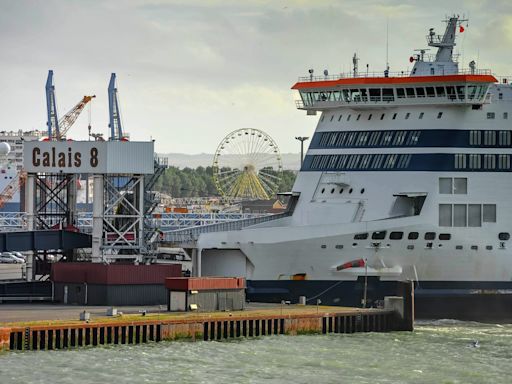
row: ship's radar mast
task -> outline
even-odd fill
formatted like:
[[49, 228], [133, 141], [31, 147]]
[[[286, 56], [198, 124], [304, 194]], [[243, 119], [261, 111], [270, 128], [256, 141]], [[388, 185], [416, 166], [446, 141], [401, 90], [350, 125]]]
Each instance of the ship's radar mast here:
[[461, 19], [455, 15], [445, 20], [447, 25], [443, 35], [436, 34], [434, 28], [430, 28], [427, 37], [426, 35], [428, 46], [438, 48], [434, 61], [425, 60], [424, 50], [419, 50], [420, 54], [415, 57], [416, 62], [410, 76], [442, 75], [458, 73], [458, 63], [454, 61], [453, 50], [455, 43], [457, 28], [459, 25], [459, 33], [464, 31], [463, 23], [467, 23], [468, 19]]

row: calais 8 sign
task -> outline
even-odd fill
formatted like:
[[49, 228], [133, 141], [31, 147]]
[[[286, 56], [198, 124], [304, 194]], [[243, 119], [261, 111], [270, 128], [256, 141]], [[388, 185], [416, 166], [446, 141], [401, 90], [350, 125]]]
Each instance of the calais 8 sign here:
[[107, 142], [85, 141], [48, 141], [44, 142], [32, 141], [26, 141], [23, 150], [25, 172], [34, 173], [38, 172], [59, 173], [124, 174], [153, 174], [153, 166], [154, 146], [153, 142]]

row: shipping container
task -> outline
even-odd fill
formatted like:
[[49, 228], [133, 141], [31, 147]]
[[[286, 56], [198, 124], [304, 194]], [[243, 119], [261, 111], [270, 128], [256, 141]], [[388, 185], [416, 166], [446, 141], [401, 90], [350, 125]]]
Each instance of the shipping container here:
[[81, 283], [111, 285], [136, 284], [159, 284], [163, 285], [167, 277], [177, 277], [181, 276], [181, 264], [164, 264], [142, 265], [114, 264], [106, 265], [94, 263], [56, 263], [52, 265], [51, 280], [56, 283]]
[[165, 279], [165, 285], [167, 289], [175, 291], [208, 290], [231, 289], [245, 289], [245, 278], [239, 277], [170, 277]]

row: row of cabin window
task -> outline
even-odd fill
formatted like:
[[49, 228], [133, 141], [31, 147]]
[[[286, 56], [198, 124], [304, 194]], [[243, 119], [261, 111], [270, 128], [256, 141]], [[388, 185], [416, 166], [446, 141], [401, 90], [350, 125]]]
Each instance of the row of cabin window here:
[[439, 204], [439, 227], [481, 227], [483, 223], [496, 223], [496, 204]]
[[[371, 236], [371, 240], [384, 240], [386, 237], [387, 231], [380, 231], [378, 232], [373, 232]], [[389, 237], [390, 240], [400, 240], [403, 238], [404, 232], [398, 231], [390, 232]], [[364, 240], [368, 239], [369, 235], [368, 233], [360, 233], [355, 235], [354, 236], [354, 240]], [[435, 240], [436, 236], [436, 232], [427, 232], [423, 235], [425, 240]], [[418, 232], [409, 232], [407, 239], [412, 240], [416, 240], [420, 237]], [[450, 240], [451, 236], [450, 234], [446, 234], [442, 233], [444, 234], [439, 234], [439, 240]]]
[[[371, 238], [373, 240], [385, 240], [387, 231], [380, 231], [378, 232], [373, 232]], [[399, 240], [403, 239], [404, 232], [399, 231], [394, 231], [389, 234], [389, 240]], [[506, 232], [501, 232], [497, 235], [499, 240], [506, 241], [510, 239], [510, 233]], [[368, 239], [369, 235], [368, 233], [360, 233], [355, 235], [354, 236], [354, 240], [364, 240]], [[436, 232], [426, 232], [424, 235], [424, 240], [435, 240], [436, 236]], [[438, 236], [438, 240], [451, 240], [451, 234], [447, 233], [440, 233]], [[418, 232], [409, 232], [407, 238], [409, 240], [416, 240], [420, 237]]]
[[349, 131], [345, 131], [341, 132], [326, 132], [322, 133], [319, 144], [320, 147], [342, 147], [375, 146], [402, 146], [400, 145], [412, 146], [417, 144], [421, 133], [420, 131], [376, 131], [372, 132], [366, 131], [357, 132]]
[[358, 154], [353, 154], [349, 155], [314, 155], [310, 168], [311, 169], [382, 169], [380, 168], [389, 169], [395, 168], [404, 169], [408, 167], [412, 156], [411, 154], [386, 154], [368, 154], [364, 155]]
[[[404, 115], [404, 119], [407, 120], [411, 117], [411, 113], [407, 111]], [[381, 113], [376, 116], [377, 118], [378, 116], [380, 120], [384, 120], [386, 113]], [[423, 119], [426, 113], [422, 112], [421, 111], [418, 115], [418, 119]], [[356, 121], [360, 121], [363, 114], [359, 113], [355, 118]], [[372, 120], [372, 119], [374, 115], [375, 114], [372, 113], [368, 114], [367, 120]], [[437, 119], [438, 119], [442, 118], [443, 114], [443, 112], [438, 112], [437, 115]], [[396, 120], [398, 116], [398, 113], [393, 113], [392, 118], [392, 120]], [[352, 117], [352, 114], [348, 114], [346, 120], [346, 121], [350, 121]], [[341, 121], [343, 117], [343, 114], [339, 114], [337, 121]], [[321, 121], [323, 122], [325, 118], [326, 114], [323, 114], [320, 120]], [[335, 115], [333, 114], [332, 114], [330, 119], [331, 123], [334, 119]]]
[[455, 154], [454, 159], [454, 165], [455, 169], [490, 169], [488, 170], [497, 169], [509, 169], [511, 164], [510, 155], [505, 155], [501, 154], [497, 155], [493, 154]]
[[314, 91], [301, 91], [300, 95], [305, 106], [310, 106], [317, 102], [352, 102], [356, 103], [361, 102], [392, 102], [396, 99], [429, 98], [445, 98], [451, 100], [482, 100], [488, 90], [488, 85], [459, 85], [457, 86], [414, 87], [398, 88], [357, 88], [336, 90]]
[[[413, 146], [418, 144], [422, 131], [417, 130], [413, 131], [362, 131], [356, 132], [352, 131], [322, 132], [318, 147], [353, 147], [376, 146]], [[495, 146], [498, 138], [498, 146], [510, 146], [512, 142], [512, 135], [511, 131], [473, 130], [468, 132], [470, 145], [482, 145], [482, 135], [483, 137], [483, 146]]]
[[496, 140], [498, 137], [498, 145], [503, 146], [510, 146], [511, 142], [511, 131], [498, 131], [488, 130], [484, 131], [474, 130], [469, 132], [469, 145], [482, 145], [482, 135], [483, 137], [483, 145], [490, 146], [496, 145]]

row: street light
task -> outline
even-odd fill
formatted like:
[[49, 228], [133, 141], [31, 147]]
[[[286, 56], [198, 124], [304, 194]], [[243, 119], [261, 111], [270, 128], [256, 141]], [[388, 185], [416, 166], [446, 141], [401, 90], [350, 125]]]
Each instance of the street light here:
[[301, 161], [300, 166], [302, 167], [303, 162], [304, 158], [304, 141], [308, 140], [310, 138], [308, 137], [304, 137], [298, 136], [300, 137], [295, 137], [295, 139], [300, 141], [301, 145]]

